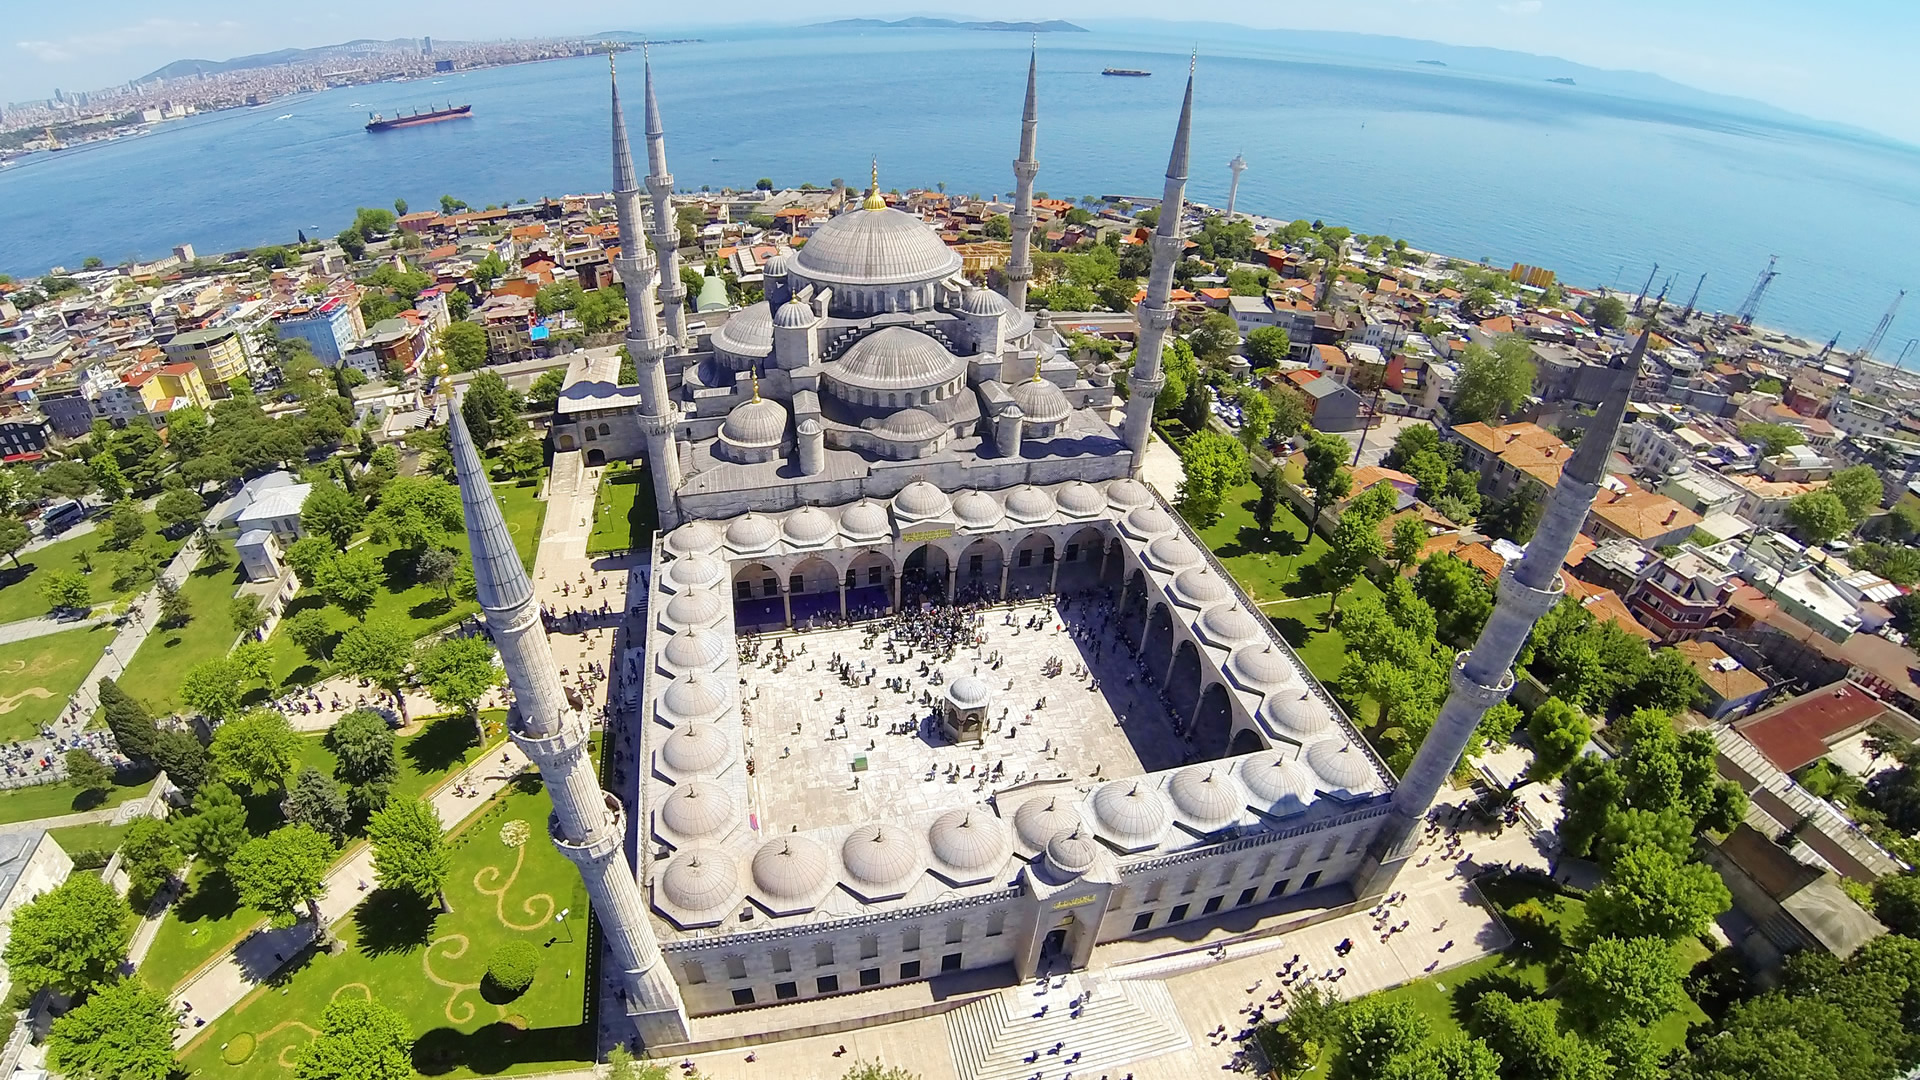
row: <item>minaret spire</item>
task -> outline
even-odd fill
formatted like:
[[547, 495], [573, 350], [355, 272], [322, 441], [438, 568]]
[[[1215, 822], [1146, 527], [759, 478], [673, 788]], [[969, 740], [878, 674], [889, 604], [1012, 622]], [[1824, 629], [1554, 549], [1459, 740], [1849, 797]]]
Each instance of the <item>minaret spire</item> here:
[[625, 809], [617, 798], [601, 788], [590, 755], [587, 719], [567, 699], [534, 594], [457, 403], [450, 399], [448, 435], [474, 569], [476, 593], [488, 631], [500, 653], [514, 698], [508, 734], [539, 770], [555, 810], [548, 825], [551, 842], [579, 871], [622, 981], [629, 1014], [643, 1043], [658, 1045], [688, 1040], [686, 1010], [654, 937], [642, 893], [625, 857]]
[[1037, 128], [1037, 40], [1030, 60], [1018, 155], [1013, 165], [1016, 182], [1015, 210], [1010, 216], [1011, 236], [1011, 252], [1009, 261], [1003, 271], [1008, 299], [1016, 311], [1025, 309], [1029, 281], [1033, 275], [1030, 251], [1034, 225], [1033, 200], [1033, 182], [1039, 167], [1035, 155]]
[[1133, 455], [1131, 470], [1137, 476], [1143, 466], [1156, 399], [1165, 384], [1160, 364], [1166, 336], [1175, 318], [1170, 302], [1174, 268], [1184, 252], [1184, 190], [1188, 173], [1194, 77], [1192, 69], [1197, 62], [1197, 51], [1187, 83], [1170, 157], [1156, 231], [1151, 239], [1152, 261], [1146, 295], [1137, 310], [1138, 332], [1133, 371], [1129, 377], [1130, 396], [1125, 410], [1124, 442]]
[[[620, 252], [614, 267], [625, 288], [629, 319], [624, 343], [635, 366], [641, 393], [640, 418], [661, 521], [668, 529], [679, 520], [675, 497], [681, 478], [678, 444], [675, 437], [678, 415], [668, 389], [664, 359], [674, 342], [661, 332], [655, 298], [660, 289], [660, 268], [644, 239], [645, 218], [616, 79], [612, 80], [612, 111], [615, 207], [618, 221]], [[665, 202], [664, 192], [670, 192], [671, 176], [665, 176], [665, 187], [656, 189], [656, 206]], [[671, 251], [673, 231], [669, 226], [666, 250]], [[664, 169], [664, 145], [658, 151]], [[649, 176], [649, 185], [662, 178]]]
[[670, 349], [674, 352], [686, 352], [685, 284], [680, 280], [680, 259], [678, 253], [678, 222], [671, 201], [673, 177], [668, 169], [662, 124], [648, 54], [644, 68], [644, 118], [649, 167], [646, 183], [652, 202], [653, 227], [652, 238], [654, 250], [661, 269], [658, 290]]

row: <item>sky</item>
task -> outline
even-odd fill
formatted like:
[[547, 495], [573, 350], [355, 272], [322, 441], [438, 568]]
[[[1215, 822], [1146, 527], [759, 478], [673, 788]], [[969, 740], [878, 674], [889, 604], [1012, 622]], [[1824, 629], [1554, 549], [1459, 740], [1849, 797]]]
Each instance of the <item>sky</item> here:
[[[1920, 4], [1905, 0], [1345, 0], [1333, 3], [1281, 4], [1274, 0], [1188, 0], [1174, 8], [1160, 0], [966, 0], [965, 18], [1164, 18], [1172, 9], [1182, 17], [1274, 29], [1351, 31], [1557, 56], [1594, 67], [1652, 72], [1696, 88], [1754, 99], [1791, 111], [1920, 144], [1919, 69], [1903, 54], [1920, 36]], [[655, 0], [572, 0], [559, 8], [504, 0], [331, 0], [324, 4], [262, 4], [255, 0], [200, 0], [159, 6], [147, 0], [92, 0], [71, 6], [0, 0], [0, 101], [29, 100], [126, 81], [181, 57], [217, 59], [280, 48], [321, 46], [356, 37], [472, 39], [583, 34], [612, 29], [665, 32], [692, 28], [684, 7]], [[859, 0], [827, 0], [807, 9], [804, 22], [859, 15], [893, 18], [906, 14], [951, 14], [956, 9]], [[702, 10], [699, 25], [769, 22], [770, 9], [758, 4]], [[771, 11], [776, 19], [795, 20], [791, 7]]]

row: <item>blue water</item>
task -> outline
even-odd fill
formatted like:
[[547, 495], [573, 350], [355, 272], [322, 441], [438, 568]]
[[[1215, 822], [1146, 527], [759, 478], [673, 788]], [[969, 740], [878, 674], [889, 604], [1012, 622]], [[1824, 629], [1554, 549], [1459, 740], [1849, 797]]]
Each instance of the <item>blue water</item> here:
[[[1704, 270], [1703, 306], [1734, 309], [1772, 253], [1782, 272], [1761, 309], [1761, 320], [1814, 338], [1859, 343], [1900, 287], [1920, 284], [1920, 151], [1839, 134], [1539, 82], [1473, 76], [1460, 70], [1284, 54], [1266, 40], [1201, 35], [1191, 195], [1223, 205], [1231, 156], [1246, 154], [1240, 206], [1254, 212], [1325, 220], [1466, 257], [1549, 266], [1572, 284], [1638, 287], [1655, 261], [1683, 301]], [[609, 177], [605, 60], [581, 59], [465, 73], [417, 83], [350, 88], [167, 124], [148, 136], [36, 156], [0, 173], [0, 271], [31, 274], [87, 257], [153, 257], [184, 241], [207, 253], [339, 231], [356, 205], [429, 207], [445, 192], [477, 204], [607, 188]], [[865, 180], [870, 156], [879, 156], [882, 185], [980, 192], [1010, 188], [1027, 49], [1022, 35], [935, 31], [728, 33], [654, 51], [672, 168], [681, 187]], [[1040, 188], [1057, 196], [1159, 192], [1189, 45], [1128, 33], [1042, 36]], [[474, 104], [474, 118], [373, 136], [360, 130], [367, 115], [451, 99]], [[641, 115], [638, 58], [629, 58], [626, 88], [637, 147]], [[1884, 356], [1920, 332], [1920, 311], [1897, 319]], [[1106, 65], [1153, 69], [1151, 79], [1102, 78]]]

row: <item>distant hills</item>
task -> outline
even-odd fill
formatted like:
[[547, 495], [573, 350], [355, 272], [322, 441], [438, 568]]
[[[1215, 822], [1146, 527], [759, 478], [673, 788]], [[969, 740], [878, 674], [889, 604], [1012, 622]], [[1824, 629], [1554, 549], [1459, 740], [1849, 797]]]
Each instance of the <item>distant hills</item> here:
[[1031, 21], [963, 21], [941, 18], [913, 17], [893, 21], [862, 18], [842, 19], [823, 23], [811, 24], [811, 28], [838, 29], [958, 29], [1030, 33], [1053, 32], [1088, 33], [1087, 29], [1063, 20]]
[[183, 59], [174, 61], [135, 80], [141, 83], [160, 78], [172, 79], [186, 77], [202, 72], [209, 74], [312, 62], [330, 57], [349, 57], [359, 52], [375, 49], [418, 45], [419, 38], [399, 38], [390, 40], [358, 39], [338, 44], [306, 49], [293, 48], [237, 57], [222, 61], [202, 59]]

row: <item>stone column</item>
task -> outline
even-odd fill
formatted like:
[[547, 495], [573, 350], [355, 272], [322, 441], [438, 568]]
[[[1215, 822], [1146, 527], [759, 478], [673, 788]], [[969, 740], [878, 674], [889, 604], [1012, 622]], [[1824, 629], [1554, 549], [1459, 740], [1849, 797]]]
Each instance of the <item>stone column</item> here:
[[956, 599], [958, 566], [957, 560], [950, 562], [947, 580], [946, 598], [950, 604]]
[[1048, 592], [1051, 594], [1057, 592], [1057, 580], [1061, 564], [1061, 560], [1058, 556], [1058, 549], [1053, 549], [1056, 557], [1052, 560], [1050, 574]]
[[1003, 561], [999, 587], [999, 598], [1003, 603], [1008, 597], [1007, 590], [1010, 570], [1015, 556], [1015, 552], [1006, 552], [1003, 556]]
[[838, 584], [838, 593], [840, 617], [845, 620], [848, 614], [847, 601], [847, 591], [844, 577]]

